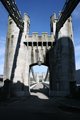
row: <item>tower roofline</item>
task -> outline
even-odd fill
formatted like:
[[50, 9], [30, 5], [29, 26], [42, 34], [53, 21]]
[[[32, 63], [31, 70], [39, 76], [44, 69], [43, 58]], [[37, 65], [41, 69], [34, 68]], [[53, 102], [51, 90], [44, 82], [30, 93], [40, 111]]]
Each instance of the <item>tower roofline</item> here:
[[24, 13], [24, 17], [25, 15], [28, 16], [30, 19], [30, 15], [29, 17], [28, 13]]

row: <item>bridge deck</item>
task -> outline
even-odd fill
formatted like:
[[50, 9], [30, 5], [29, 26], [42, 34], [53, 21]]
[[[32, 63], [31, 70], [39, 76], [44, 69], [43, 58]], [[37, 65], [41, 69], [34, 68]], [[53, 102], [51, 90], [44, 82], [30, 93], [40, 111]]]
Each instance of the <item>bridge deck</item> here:
[[[65, 105], [63, 109], [62, 108], [61, 109], [62, 105], [63, 104], [67, 104], [71, 102], [71, 103], [75, 103], [70, 100], [68, 102], [63, 99], [65, 98], [54, 98], [56, 97], [47, 99], [45, 99], [49, 97], [47, 96], [46, 96], [42, 93], [45, 93], [46, 90], [45, 90], [43, 85], [41, 84], [37, 84], [35, 88], [32, 90], [31, 95], [32, 96], [21, 98], [15, 98], [15, 100], [11, 101], [7, 101], [3, 103], [3, 102], [1, 103], [0, 101], [0, 119], [3, 120], [8, 118], [8, 120], [10, 119], [11, 120], [17, 119], [22, 120], [50, 120], [60, 120], [58, 119], [65, 120], [63, 119], [68, 120], [80, 120], [80, 110], [76, 111], [73, 109], [68, 108], [66, 109]], [[78, 105], [79, 107], [80, 103], [80, 102], [78, 103], [78, 101], [75, 101]], [[61, 103], [62, 101], [62, 104]]]
[[41, 99], [48, 99], [49, 97], [48, 96], [48, 92], [50, 92], [46, 89], [45, 89], [43, 84], [39, 83], [31, 90], [31, 92], [32, 90], [31, 95], [34, 95]]

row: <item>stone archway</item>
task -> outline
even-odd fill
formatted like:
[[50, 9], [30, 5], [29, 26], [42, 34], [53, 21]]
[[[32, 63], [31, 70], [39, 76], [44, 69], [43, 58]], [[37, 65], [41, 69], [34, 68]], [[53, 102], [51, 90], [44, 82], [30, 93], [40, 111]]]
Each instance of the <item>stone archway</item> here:
[[34, 95], [39, 97], [39, 95], [42, 96], [47, 96], [48, 98], [49, 94], [49, 87], [50, 83], [49, 78], [49, 71], [48, 66], [47, 66], [43, 63], [38, 65], [38, 63], [33, 63], [35, 64], [31, 64], [29, 68], [30, 68], [29, 71], [29, 91], [30, 95]]
[[[49, 84], [49, 69], [48, 69], [48, 66], [46, 66], [43, 62], [42, 64], [37, 64], [37, 63], [31, 64], [29, 68], [29, 90], [30, 90], [30, 86], [33, 86], [31, 88], [34, 87], [35, 84], [39, 83], [39, 82], [45, 82], [48, 81]], [[30, 78], [30, 73], [32, 73], [32, 76], [31, 77], [33, 77], [33, 78]], [[34, 68], [36, 68], [36, 73]], [[32, 80], [32, 83], [30, 84], [30, 82]], [[40, 71], [40, 69], [42, 70]], [[42, 80], [40, 80], [41, 78]], [[41, 68], [42, 68], [42, 69]]]

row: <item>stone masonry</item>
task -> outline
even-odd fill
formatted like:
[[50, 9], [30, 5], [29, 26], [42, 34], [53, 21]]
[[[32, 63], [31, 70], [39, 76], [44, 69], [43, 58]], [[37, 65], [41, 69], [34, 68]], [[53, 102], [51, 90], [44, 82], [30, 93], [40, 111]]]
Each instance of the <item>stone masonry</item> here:
[[[23, 17], [24, 25], [24, 33], [23, 31], [19, 49], [19, 53], [17, 57], [16, 66], [13, 80], [9, 79], [11, 78], [11, 74], [13, 63], [15, 51], [18, 39], [19, 31], [18, 27], [16, 25], [13, 20], [9, 16], [8, 25], [8, 30], [6, 44], [5, 60], [4, 71], [4, 82], [7, 78], [8, 79], [13, 82], [14, 87], [12, 87], [12, 90], [16, 96], [20, 96], [27, 95], [29, 91], [28, 90], [23, 88], [23, 84], [25, 87], [25, 88], [29, 86], [29, 71], [30, 65], [35, 64], [39, 64], [39, 62], [48, 66], [49, 67], [50, 77], [50, 95], [57, 95], [64, 96], [69, 94], [70, 93], [69, 86], [70, 81], [76, 81], [74, 80], [74, 76], [73, 74], [75, 70], [74, 51], [73, 35], [72, 22], [71, 17], [69, 18], [61, 29], [58, 36], [58, 40], [56, 42], [55, 39], [56, 23], [58, 19], [57, 19], [55, 14], [51, 16], [50, 20], [51, 34], [49, 35], [45, 32], [40, 35], [39, 36], [37, 32], [35, 32], [31, 35], [29, 34], [30, 24], [30, 19], [28, 15], [26, 14], [24, 14], [24, 19]], [[19, 83], [21, 84], [16, 84]]]

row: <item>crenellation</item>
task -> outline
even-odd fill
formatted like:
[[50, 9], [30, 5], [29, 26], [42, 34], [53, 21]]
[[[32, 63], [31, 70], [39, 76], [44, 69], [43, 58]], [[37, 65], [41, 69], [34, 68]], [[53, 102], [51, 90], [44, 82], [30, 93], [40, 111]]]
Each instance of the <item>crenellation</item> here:
[[43, 42], [46, 41], [53, 41], [54, 43], [54, 35], [53, 34], [49, 35], [47, 34], [49, 33], [44, 32], [46, 33], [42, 33], [42, 35], [40, 35], [36, 32], [32, 33], [32, 35], [27, 35], [26, 40], [27, 41], [36, 41], [34, 42], [39, 41], [41, 42], [42, 40]]

